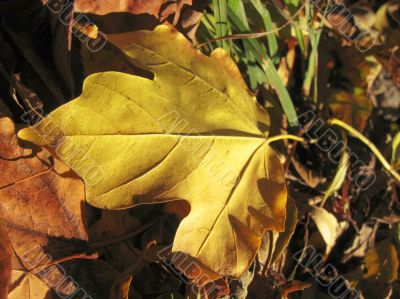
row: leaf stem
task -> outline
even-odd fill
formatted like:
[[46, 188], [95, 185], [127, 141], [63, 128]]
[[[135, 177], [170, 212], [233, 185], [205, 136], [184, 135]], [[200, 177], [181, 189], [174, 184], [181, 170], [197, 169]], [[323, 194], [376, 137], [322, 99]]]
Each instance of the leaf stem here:
[[96, 252], [93, 253], [80, 253], [65, 257], [62, 258], [48, 263], [47, 264], [38, 266], [30, 270], [29, 272], [34, 274], [36, 275], [42, 272], [55, 265], [56, 265], [69, 261], [77, 259], [94, 260], [98, 259], [100, 255]]
[[400, 183], [400, 174], [396, 172], [396, 171], [384, 157], [374, 144], [367, 138], [358, 131], [344, 122], [338, 119], [334, 118], [328, 120], [328, 124], [338, 126], [344, 129], [362, 142], [369, 148], [378, 159], [381, 163], [382, 165], [397, 182]]
[[303, 138], [295, 135], [287, 134], [282, 134], [284, 135], [279, 135], [271, 137], [267, 139], [267, 144], [271, 144], [270, 143], [282, 140], [288, 140], [286, 139], [294, 140], [299, 142], [303, 142], [306, 140]]

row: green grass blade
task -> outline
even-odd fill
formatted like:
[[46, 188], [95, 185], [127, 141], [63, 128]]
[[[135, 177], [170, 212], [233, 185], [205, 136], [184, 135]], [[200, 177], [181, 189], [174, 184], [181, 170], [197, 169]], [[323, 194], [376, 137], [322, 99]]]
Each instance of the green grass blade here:
[[235, 12], [235, 13], [247, 28], [249, 31], [250, 29], [246, 13], [242, 0], [229, 0], [228, 5], [231, 10]]
[[272, 61], [267, 57], [262, 65], [263, 69], [270, 80], [276, 91], [281, 104], [283, 110], [287, 117], [289, 125], [292, 127], [296, 127], [299, 126], [297, 114], [290, 96], [277, 71]]
[[[265, 30], [267, 32], [274, 30], [274, 26], [269, 12], [268, 10], [260, 0], [249, 0], [252, 5], [256, 10], [262, 19], [264, 24]], [[278, 43], [276, 35], [273, 33], [266, 35], [269, 51], [269, 52], [271, 59], [273, 59], [274, 63], [277, 63], [277, 60], [279, 60], [279, 57], [277, 57], [278, 49]]]
[[[297, 114], [292, 101], [289, 94], [278, 73], [273, 63], [266, 53], [265, 49], [260, 41], [256, 39], [244, 39], [243, 42], [247, 44], [249, 49], [252, 53], [257, 61], [260, 65], [264, 71], [270, 82], [274, 87], [276, 91], [284, 112], [286, 114], [290, 126], [299, 126]], [[246, 33], [248, 30], [245, 24], [243, 24], [238, 16], [228, 6], [228, 15], [233, 28], [240, 33]]]
[[[254, 55], [249, 47], [248, 43], [243, 43], [244, 48], [244, 52], [241, 50], [240, 59], [245, 63], [246, 67], [247, 74], [249, 78], [250, 87], [253, 91], [261, 84], [267, 80], [266, 76], [264, 72], [258, 64], [256, 59]], [[246, 32], [250, 32], [250, 26], [248, 22], [248, 19], [245, 8], [241, 0], [229, 0], [228, 4], [229, 8], [228, 12], [229, 20], [233, 18], [239, 22], [246, 28]], [[229, 14], [229, 10], [232, 10], [231, 14]]]
[[[317, 32], [317, 31], [309, 29], [309, 35], [311, 47], [311, 53], [310, 53], [308, 65], [303, 85], [303, 91], [305, 95], [309, 96], [310, 94], [311, 86], [314, 79], [314, 85], [317, 86], [318, 61], [318, 48], [321, 35], [322, 31]], [[315, 91], [314, 95], [315, 99], [317, 96], [316, 92]]]
[[[212, 1], [215, 19], [216, 33], [215, 37], [217, 38], [224, 37], [228, 35], [228, 29], [227, 4], [227, 0], [214, 0]], [[230, 53], [230, 48], [229, 41], [225, 40], [218, 40], [217, 43], [218, 46], [223, 48], [227, 53]]]

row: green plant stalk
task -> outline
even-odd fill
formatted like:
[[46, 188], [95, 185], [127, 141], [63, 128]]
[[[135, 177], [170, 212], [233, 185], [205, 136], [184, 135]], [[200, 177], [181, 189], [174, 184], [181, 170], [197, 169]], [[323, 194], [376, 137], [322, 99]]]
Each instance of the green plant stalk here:
[[328, 120], [328, 124], [338, 126], [344, 129], [362, 142], [369, 148], [378, 159], [381, 163], [382, 165], [395, 180], [400, 184], [400, 175], [390, 164], [384, 157], [373, 143], [361, 133], [341, 120], [335, 118], [331, 118], [333, 119]]
[[[341, 187], [346, 177], [346, 174], [350, 163], [349, 159], [349, 155], [345, 148], [345, 150], [341, 153], [341, 155], [340, 160], [337, 169], [336, 173], [333, 179], [324, 195], [319, 207], [323, 207], [329, 197], [336, 191]], [[347, 146], [347, 137], [343, 131], [342, 129], [343, 142], [345, 147]]]
[[[300, 1], [294, 0], [296, 1], [286, 0], [284, 1], [285, 3], [288, 7], [289, 13], [288, 12], [281, 9], [279, 4], [276, 0], [272, 0], [272, 1], [280, 14], [286, 19], [291, 20], [290, 23], [292, 26], [296, 37], [298, 42], [298, 45], [300, 49], [303, 56], [306, 57], [308, 56], [308, 49], [306, 43], [305, 37], [302, 30], [299, 25], [299, 24], [294, 21], [294, 17], [292, 17], [297, 15], [297, 14], [296, 10], [300, 11], [301, 10], [307, 5], [308, 1], [306, 1], [301, 5], [300, 6]], [[291, 14], [292, 16], [289, 15]]]
[[281, 134], [283, 135], [279, 135], [268, 138], [267, 141], [268, 144], [278, 141], [283, 140], [292, 140], [300, 142], [304, 142], [306, 140], [303, 138], [295, 135], [287, 134]]
[[[318, 71], [318, 47], [322, 31], [317, 32], [311, 28], [309, 31], [309, 35], [311, 47], [311, 52], [309, 57], [309, 61], [308, 68], [306, 72], [306, 76], [303, 85], [303, 91], [308, 97], [310, 94], [311, 86], [314, 79], [314, 87], [317, 87]], [[314, 102], [316, 102], [317, 96], [317, 88], [314, 91]]]

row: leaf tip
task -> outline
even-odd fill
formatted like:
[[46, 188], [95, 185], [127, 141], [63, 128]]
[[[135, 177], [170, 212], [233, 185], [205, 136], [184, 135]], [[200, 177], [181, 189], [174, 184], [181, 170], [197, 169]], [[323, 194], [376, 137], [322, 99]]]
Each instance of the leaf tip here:
[[17, 135], [19, 139], [29, 142], [39, 145], [44, 145], [43, 141], [33, 129], [29, 127], [25, 128], [24, 128], [18, 131]]

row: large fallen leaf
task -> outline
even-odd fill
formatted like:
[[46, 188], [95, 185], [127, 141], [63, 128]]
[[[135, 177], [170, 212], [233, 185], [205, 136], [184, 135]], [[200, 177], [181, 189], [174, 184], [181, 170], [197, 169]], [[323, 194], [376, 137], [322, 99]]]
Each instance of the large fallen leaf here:
[[6, 299], [8, 292], [8, 285], [10, 280], [11, 270], [11, 245], [6, 231], [1, 220], [0, 221], [0, 299]]
[[[281, 164], [276, 154], [268, 144], [266, 131], [269, 126], [269, 116], [257, 104], [255, 98], [249, 92], [235, 64], [223, 50], [218, 49], [209, 57], [202, 55], [180, 34], [165, 26], [159, 26], [153, 31], [145, 31], [109, 36], [109, 40], [123, 50], [131, 62], [154, 73], [154, 80], [113, 72], [96, 74], [86, 79], [81, 97], [57, 109], [35, 127], [20, 131], [20, 137], [38, 144], [45, 145], [55, 153], [85, 180], [87, 201], [94, 206], [107, 209], [119, 209], [141, 204], [157, 203], [180, 199], [188, 201], [191, 206], [191, 213], [182, 220], [175, 237], [173, 251], [187, 253], [218, 274], [239, 277], [251, 264], [260, 245], [261, 239], [265, 230], [283, 231], [284, 227], [286, 199], [287, 193]], [[84, 166], [89, 155], [101, 171], [94, 177]], [[79, 153], [71, 154], [71, 146], [81, 149]]]

